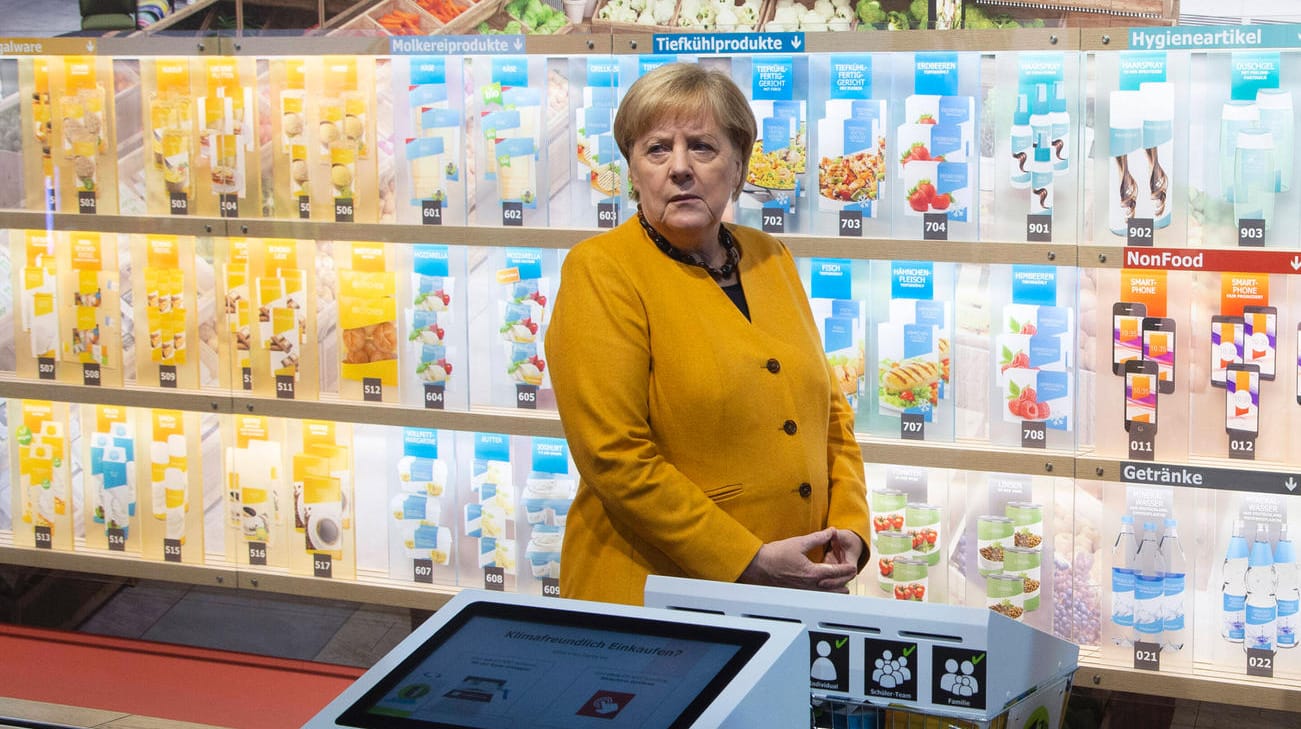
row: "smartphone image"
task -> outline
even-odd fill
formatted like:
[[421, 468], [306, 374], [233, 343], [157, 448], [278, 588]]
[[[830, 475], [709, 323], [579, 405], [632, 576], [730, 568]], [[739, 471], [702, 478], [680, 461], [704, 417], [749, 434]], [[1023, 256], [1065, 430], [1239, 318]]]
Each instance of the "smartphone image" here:
[[1243, 362], [1247, 364], [1257, 364], [1260, 368], [1260, 379], [1272, 381], [1275, 377], [1276, 365], [1277, 323], [1277, 308], [1272, 306], [1244, 306]]
[[1225, 426], [1231, 437], [1248, 438], [1254, 439], [1259, 433], [1259, 392], [1260, 374], [1259, 367], [1253, 364], [1231, 363], [1227, 366]]
[[1154, 362], [1158, 367], [1158, 378], [1159, 392], [1163, 394], [1173, 393], [1175, 386], [1175, 323], [1173, 319], [1162, 317], [1144, 317], [1142, 321], [1142, 359]]
[[1157, 364], [1151, 360], [1133, 359], [1127, 361], [1124, 366], [1125, 388], [1125, 430], [1129, 431], [1132, 423], [1145, 423], [1156, 426], [1157, 420], [1158, 388], [1159, 369]]
[[1210, 358], [1210, 377], [1212, 386], [1225, 387], [1227, 366], [1234, 363], [1242, 363], [1244, 321], [1243, 317], [1219, 315], [1213, 315], [1211, 321]]
[[1141, 322], [1146, 313], [1146, 305], [1141, 303], [1117, 302], [1112, 306], [1113, 320], [1113, 374], [1124, 375], [1124, 363], [1129, 360], [1142, 358]]

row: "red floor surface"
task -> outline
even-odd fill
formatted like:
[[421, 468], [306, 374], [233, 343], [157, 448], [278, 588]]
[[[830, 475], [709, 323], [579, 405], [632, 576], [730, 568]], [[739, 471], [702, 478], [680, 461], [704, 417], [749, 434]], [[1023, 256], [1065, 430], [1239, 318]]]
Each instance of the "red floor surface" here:
[[212, 650], [13, 626], [0, 626], [0, 696], [106, 710], [241, 729], [283, 729], [300, 726], [362, 674], [362, 669]]

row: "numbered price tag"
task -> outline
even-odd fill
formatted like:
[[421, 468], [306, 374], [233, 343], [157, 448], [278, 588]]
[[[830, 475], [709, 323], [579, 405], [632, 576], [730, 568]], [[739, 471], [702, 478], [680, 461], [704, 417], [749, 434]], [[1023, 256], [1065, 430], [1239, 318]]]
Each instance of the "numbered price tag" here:
[[242, 389], [246, 391], [251, 391], [253, 388], [253, 382], [251, 368], [247, 367], [243, 367], [241, 370], [241, 379]]
[[927, 240], [944, 241], [948, 240], [948, 218], [946, 213], [925, 213], [923, 217], [923, 239]]
[[1261, 219], [1254, 219], [1243, 218], [1238, 221], [1238, 246], [1243, 247], [1263, 247], [1266, 243], [1266, 236], [1265, 221]]
[[125, 551], [126, 545], [126, 534], [124, 530], [119, 528], [111, 528], [106, 530], [106, 534], [107, 544], [110, 551], [117, 551], [121, 552]]
[[421, 223], [424, 225], [443, 225], [443, 208], [440, 200], [421, 200]]
[[555, 578], [548, 577], [542, 579], [542, 595], [545, 597], [560, 597], [559, 581]]
[[1127, 225], [1127, 229], [1126, 242], [1127, 246], [1139, 246], [1150, 247], [1154, 245], [1154, 224], [1152, 218], [1132, 218]]
[[176, 365], [160, 365], [159, 370], [159, 387], [166, 388], [174, 389], [178, 386]]
[[219, 211], [220, 217], [227, 218], [234, 218], [239, 216], [239, 204], [238, 195], [234, 193], [224, 193], [219, 196]]
[[354, 204], [352, 198], [335, 198], [334, 203], [334, 214], [335, 222], [354, 222]]
[[502, 205], [502, 225], [507, 226], [523, 226], [523, 204], [519, 202], [504, 202]]
[[56, 366], [54, 358], [46, 358], [42, 357], [37, 360], [38, 379], [45, 380], [56, 380]]
[[1247, 648], [1247, 676], [1272, 678], [1274, 674], [1274, 651], [1255, 648]]
[[516, 386], [517, 392], [517, 408], [522, 409], [537, 409], [538, 386], [521, 384]]
[[332, 566], [333, 560], [332, 555], [325, 553], [312, 553], [312, 561], [313, 575], [318, 578], [323, 578], [328, 579], [332, 578]]
[[383, 396], [382, 382], [380, 378], [363, 378], [362, 384], [363, 400], [369, 402], [382, 402]]
[[431, 559], [413, 559], [413, 581], [417, 583], [429, 584], [433, 584], [433, 563]]
[[1249, 460], [1254, 460], [1256, 455], [1254, 438], [1231, 435], [1229, 441], [1229, 456], [1232, 459]]
[[1128, 436], [1130, 460], [1145, 461], [1154, 461], [1154, 442], [1156, 431], [1152, 424], [1141, 422], [1130, 422]]
[[275, 375], [275, 394], [278, 399], [295, 399], [295, 379], [293, 375]]
[[180, 540], [174, 539], [164, 539], [163, 548], [163, 554], [165, 562], [173, 562], [178, 563], [182, 562], [182, 546]]
[[1027, 215], [1026, 232], [1026, 240], [1029, 242], [1052, 242], [1052, 216], [1040, 214]]
[[49, 526], [38, 525], [34, 527], [34, 533], [35, 547], [38, 549], [52, 549], [52, 532]]
[[188, 198], [186, 194], [182, 192], [171, 192], [169, 195], [169, 211], [171, 215], [178, 215], [183, 216], [188, 214]]
[[923, 414], [919, 413], [901, 413], [900, 434], [902, 439], [921, 441], [925, 440], [925, 419]]
[[1021, 442], [1023, 448], [1035, 448], [1042, 449], [1046, 448], [1046, 426], [1044, 421], [1022, 421], [1021, 426]]
[[311, 200], [309, 195], [299, 195], [297, 197], [298, 219], [311, 219]]
[[499, 591], [504, 591], [505, 574], [504, 568], [498, 567], [484, 567], [484, 587], [486, 590]]
[[423, 389], [424, 395], [423, 400], [425, 409], [430, 409], [443, 410], [445, 405], [445, 386], [426, 383]]
[[863, 219], [862, 212], [858, 210], [842, 210], [839, 214], [839, 219], [838, 234], [842, 237], [862, 237], [863, 231]]
[[87, 386], [101, 386], [101, 372], [99, 363], [83, 363], [83, 384]]
[[57, 209], [57, 198], [55, 190], [52, 188], [45, 188], [45, 194], [46, 212], [55, 212]]
[[613, 203], [598, 203], [597, 210], [597, 227], [604, 229], [615, 228], [619, 223], [619, 213], [617, 205]]
[[84, 214], [88, 214], [92, 215], [97, 213], [97, 201], [96, 194], [92, 191], [78, 191], [78, 212]]
[[267, 545], [263, 542], [248, 542], [248, 554], [249, 564], [255, 566], [267, 566]]
[[1138, 670], [1160, 671], [1160, 645], [1155, 643], [1151, 643], [1140, 641], [1136, 641], [1133, 646], [1133, 667]]
[[776, 233], [784, 233], [786, 225], [786, 211], [782, 208], [763, 208], [761, 211], [761, 224], [763, 232]]

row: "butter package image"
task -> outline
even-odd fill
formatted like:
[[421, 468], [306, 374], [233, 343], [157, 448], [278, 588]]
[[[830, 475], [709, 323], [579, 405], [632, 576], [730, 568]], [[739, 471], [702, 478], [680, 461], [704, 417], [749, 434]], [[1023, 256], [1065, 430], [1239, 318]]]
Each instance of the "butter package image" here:
[[[353, 479], [353, 460], [350, 425], [330, 421], [288, 421], [288, 442], [297, 441], [302, 447], [291, 458], [292, 523], [297, 544], [290, 547], [290, 569], [296, 573], [334, 579], [352, 579], [356, 572]], [[292, 430], [300, 430], [296, 438]]]
[[959, 58], [957, 52], [917, 53], [914, 62], [915, 91], [904, 102], [904, 123], [896, 130], [898, 159], [897, 174], [900, 180], [900, 197], [906, 216], [921, 216], [928, 213], [944, 214], [950, 222], [975, 222], [976, 165], [977, 122], [975, 100], [972, 96], [960, 95]]
[[227, 558], [241, 565], [288, 567], [291, 548], [287, 531], [292, 523], [290, 494], [285, 475], [285, 443], [284, 424], [281, 420], [252, 415], [237, 415], [228, 426], [225, 436], [224, 471], [227, 480], [228, 534], [226, 541]]
[[65, 403], [31, 400], [12, 400], [9, 408], [11, 433], [10, 457], [16, 465], [17, 480], [12, 490], [14, 521], [14, 541], [17, 546], [64, 550], [72, 549], [74, 538], [73, 512], [68, 445], [68, 407]]
[[399, 362], [397, 275], [392, 269], [386, 243], [336, 243], [334, 247], [339, 288], [339, 328], [341, 332], [341, 371], [340, 394], [344, 399], [395, 403], [399, 398], [398, 382]]
[[137, 512], [137, 469], [134, 412], [124, 406], [108, 405], [84, 405], [80, 408], [82, 421], [83, 464], [88, 464], [88, 469], [83, 471], [85, 514], [85, 539], [88, 547], [140, 553], [142, 539]]
[[468, 384], [464, 375], [466, 366], [464, 356], [466, 337], [466, 322], [464, 296], [457, 297], [457, 277], [453, 274], [464, 265], [464, 252], [444, 245], [416, 244], [411, 249], [410, 305], [404, 310], [405, 320], [403, 337], [406, 353], [402, 369], [403, 387], [409, 394], [407, 401], [418, 399], [426, 409], [445, 409], [449, 406], [468, 407]]
[[452, 458], [455, 449], [450, 434], [433, 429], [403, 428], [402, 433], [402, 454], [396, 465], [396, 479], [389, 478], [389, 517], [387, 521], [389, 572], [394, 579], [428, 583], [455, 584], [454, 548], [456, 521]]
[[525, 544], [524, 558], [528, 570], [521, 570], [521, 580], [526, 584], [520, 588], [532, 593], [559, 596], [560, 556], [567, 516], [577, 485], [566, 442], [561, 438], [533, 437], [530, 444], [531, 467], [519, 502], [523, 517], [519, 524], [528, 528], [528, 535], [521, 535], [520, 541]]

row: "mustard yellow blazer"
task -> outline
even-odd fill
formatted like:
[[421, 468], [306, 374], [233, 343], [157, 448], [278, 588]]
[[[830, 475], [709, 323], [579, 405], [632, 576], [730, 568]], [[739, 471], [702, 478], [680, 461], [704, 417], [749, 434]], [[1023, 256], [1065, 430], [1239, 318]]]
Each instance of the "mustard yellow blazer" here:
[[574, 598], [642, 605], [645, 576], [655, 574], [735, 581], [763, 544], [833, 526], [854, 531], [868, 544], [869, 520], [861, 452], [853, 433], [854, 414], [832, 377], [794, 260], [782, 242], [757, 230], [730, 226], [741, 250], [740, 277], [751, 316], [749, 322], [705, 270], [674, 261], [657, 248], [634, 217], [613, 230], [577, 244], [566, 257], [545, 344], [547, 361], [563, 428], [580, 475], [579, 489], [568, 515], [562, 551], [561, 595]]

